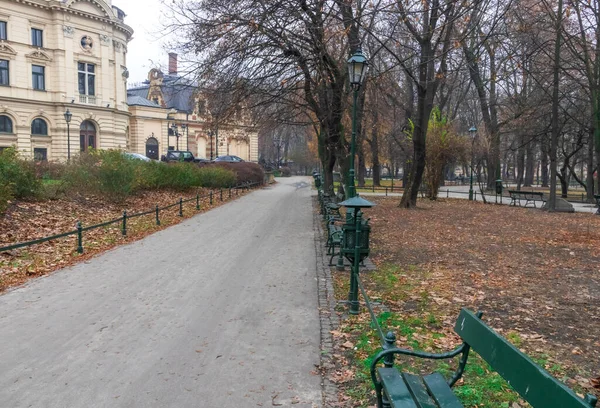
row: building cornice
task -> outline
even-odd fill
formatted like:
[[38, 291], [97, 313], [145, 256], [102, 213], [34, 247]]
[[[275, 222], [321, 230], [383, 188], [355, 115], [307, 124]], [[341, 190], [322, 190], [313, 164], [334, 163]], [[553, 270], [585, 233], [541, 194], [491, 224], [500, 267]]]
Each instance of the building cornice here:
[[[112, 14], [112, 10], [105, 3], [95, 0], [68, 0], [65, 2], [54, 0], [10, 0], [10, 1], [50, 11], [56, 11], [75, 15], [109, 24], [116, 28], [118, 30], [126, 34], [127, 38], [128, 42], [133, 34], [133, 29], [120, 21]], [[104, 10], [105, 16], [100, 16], [83, 11], [74, 9], [69, 6], [78, 1], [94, 4], [102, 10]]]

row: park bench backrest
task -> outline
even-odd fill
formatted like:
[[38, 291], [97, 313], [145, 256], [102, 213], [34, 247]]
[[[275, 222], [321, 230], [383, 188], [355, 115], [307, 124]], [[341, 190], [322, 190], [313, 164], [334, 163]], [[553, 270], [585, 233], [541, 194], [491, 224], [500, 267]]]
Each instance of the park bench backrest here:
[[471, 311], [462, 308], [455, 327], [456, 333], [497, 372], [509, 383], [511, 387], [519, 393], [523, 399], [530, 403], [534, 408], [543, 407], [578, 408], [589, 408], [595, 406], [580, 398], [569, 388], [555, 379], [546, 371], [540, 367], [527, 356], [488, 326]]

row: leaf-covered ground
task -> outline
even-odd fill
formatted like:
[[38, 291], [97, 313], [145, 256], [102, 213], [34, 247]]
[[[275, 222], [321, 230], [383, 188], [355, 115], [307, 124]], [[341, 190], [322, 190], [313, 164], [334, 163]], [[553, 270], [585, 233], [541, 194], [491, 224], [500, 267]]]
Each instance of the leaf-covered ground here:
[[[372, 259], [377, 269], [361, 275], [384, 330], [393, 330], [398, 338], [398, 346], [434, 351], [448, 350], [461, 343], [452, 329], [461, 306], [483, 311], [486, 322], [579, 393], [598, 392], [600, 371], [600, 216], [588, 214], [552, 214], [538, 210], [474, 203], [463, 200], [420, 201], [417, 210], [399, 209], [397, 198], [378, 198], [376, 207], [365, 211], [372, 224]], [[368, 370], [372, 355], [379, 350], [378, 339], [365, 308], [359, 317], [344, 316], [340, 329], [333, 333], [337, 348], [336, 356], [339, 364], [334, 380], [340, 385], [342, 406], [372, 406], [374, 402]], [[483, 361], [475, 357], [455, 391], [467, 407], [516, 407], [527, 406]], [[435, 366], [424, 366], [420, 361], [400, 361], [404, 370], [417, 371], [435, 369], [449, 374], [453, 366], [448, 361]], [[333, 272], [337, 297], [341, 301], [348, 296], [348, 272]], [[339, 303], [338, 312], [345, 314], [345, 305]]]
[[[34, 277], [45, 275], [55, 270], [90, 258], [113, 247], [136, 240], [221, 204], [219, 191], [214, 192], [212, 207], [208, 197], [201, 199], [201, 211], [196, 210], [195, 200], [183, 204], [183, 218], [179, 216], [179, 205], [159, 212], [161, 226], [156, 226], [155, 215], [151, 214], [127, 220], [127, 235], [123, 237], [120, 222], [104, 227], [84, 232], [83, 237], [84, 254], [77, 254], [77, 239], [75, 235], [32, 246], [6, 252], [0, 252], [0, 292]], [[180, 198], [187, 199], [195, 197], [197, 192], [200, 196], [208, 196], [209, 190], [201, 189], [197, 191], [184, 193], [172, 191], [145, 192], [132, 197], [122, 203], [116, 204], [98, 197], [86, 197], [82, 196], [52, 200], [26, 202], [22, 201], [14, 203], [4, 215], [0, 217], [0, 247], [41, 238], [74, 230], [78, 220], [85, 227], [122, 217], [124, 209], [130, 214], [143, 212], [177, 203]], [[228, 190], [223, 190], [223, 203], [229, 200]], [[232, 200], [237, 197], [235, 189], [232, 194]], [[242, 195], [245, 191], [239, 190], [237, 194]]]

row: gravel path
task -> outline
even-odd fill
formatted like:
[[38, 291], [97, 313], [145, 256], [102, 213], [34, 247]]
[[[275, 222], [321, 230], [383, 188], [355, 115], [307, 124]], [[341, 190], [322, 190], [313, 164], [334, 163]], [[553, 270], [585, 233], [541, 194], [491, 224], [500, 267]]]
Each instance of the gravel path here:
[[77, 266], [59, 271], [0, 296], [0, 407], [201, 407], [205, 408], [294, 406], [300, 408], [322, 407], [321, 377], [312, 372], [319, 363], [320, 326], [317, 305], [316, 263], [309, 178], [294, 177], [281, 180], [274, 186], [257, 191], [209, 212], [194, 217], [135, 243], [118, 248]]

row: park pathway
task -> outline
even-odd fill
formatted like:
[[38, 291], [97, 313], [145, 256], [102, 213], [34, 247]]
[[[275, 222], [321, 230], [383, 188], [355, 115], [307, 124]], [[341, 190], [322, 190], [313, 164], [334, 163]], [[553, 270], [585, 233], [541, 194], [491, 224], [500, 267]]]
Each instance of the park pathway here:
[[317, 302], [316, 262], [309, 178], [292, 177], [171, 227], [132, 244], [120, 247], [88, 261], [37, 280], [0, 296], [0, 407], [169, 407], [226, 408], [288, 406], [303, 408], [322, 407], [321, 378], [314, 371], [320, 360], [320, 330]]

